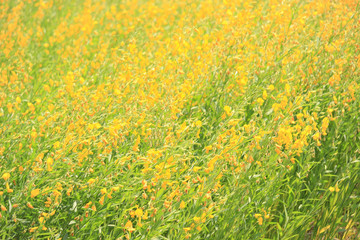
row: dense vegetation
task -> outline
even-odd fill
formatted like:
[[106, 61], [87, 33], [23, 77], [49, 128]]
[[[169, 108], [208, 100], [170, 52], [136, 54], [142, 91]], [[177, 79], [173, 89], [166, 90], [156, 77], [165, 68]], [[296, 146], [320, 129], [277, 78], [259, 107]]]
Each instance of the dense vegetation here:
[[0, 0], [0, 239], [298, 239], [360, 239], [360, 9], [357, 0], [207, 0], [203, 1], [143, 0], [138, 1]]

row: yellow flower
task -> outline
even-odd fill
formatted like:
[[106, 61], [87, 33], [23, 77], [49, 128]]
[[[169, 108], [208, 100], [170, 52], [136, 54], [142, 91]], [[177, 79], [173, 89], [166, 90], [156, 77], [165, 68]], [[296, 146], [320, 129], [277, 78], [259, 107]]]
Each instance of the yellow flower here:
[[2, 176], [2, 177], [6, 182], [10, 177], [10, 173], [4, 173]]
[[257, 101], [261, 106], [264, 102], [265, 101], [261, 98], [258, 98]]
[[6, 189], [8, 193], [12, 193], [13, 191], [13, 189], [10, 189], [10, 187], [8, 183], [6, 183]]
[[102, 194], [106, 194], [107, 193], [107, 189], [105, 188], [104, 188], [100, 190]]
[[329, 187], [329, 191], [332, 192], [336, 191], [335, 190], [335, 188], [333, 187]]
[[200, 217], [194, 217], [193, 219], [195, 223], [199, 223], [200, 221]]
[[183, 200], [180, 204], [180, 209], [182, 209], [186, 207], [186, 204]]
[[95, 205], [94, 205], [90, 208], [94, 211], [97, 211], [97, 209]]
[[195, 123], [196, 127], [201, 127], [202, 126], [202, 122], [199, 120], [198, 119]]
[[56, 185], [56, 189], [58, 190], [62, 190], [63, 188], [62, 189], [62, 184], [59, 182], [57, 182]]
[[31, 193], [31, 198], [35, 198], [36, 196], [40, 194], [40, 189], [34, 189], [36, 190], [32, 190]]
[[29, 230], [31, 232], [29, 233], [35, 232], [38, 228], [39, 227], [34, 227]]
[[264, 100], [267, 99], [268, 94], [267, 93], [265, 89], [263, 92], [263, 98]]
[[140, 208], [139, 208], [135, 211], [135, 215], [138, 217], [142, 217], [143, 213], [143, 210]]
[[89, 179], [87, 183], [90, 185], [93, 185], [91, 184], [95, 183], [96, 180], [92, 178], [90, 179]]
[[272, 84], [268, 86], [269, 91], [273, 91], [275, 89], [274, 84], [273, 86]]
[[125, 225], [125, 229], [129, 231], [130, 233], [136, 230], [133, 228], [133, 225], [131, 221], [129, 220]]
[[207, 153], [214, 148], [210, 145], [205, 147], [206, 153]]
[[104, 194], [99, 201], [99, 202], [102, 206], [104, 204], [105, 196]]
[[257, 218], [261, 217], [261, 214], [254, 214], [254, 217]]
[[231, 116], [231, 108], [229, 106], [225, 106], [224, 109], [225, 113], [229, 116]]
[[322, 122], [322, 126], [321, 127], [322, 133], [323, 135], [327, 135], [326, 131], [329, 125], [329, 118], [327, 117], [325, 117]]
[[93, 203], [91, 201], [87, 203], [84, 207], [85, 209], [89, 208], [89, 206]]
[[254, 217], [258, 220], [258, 224], [261, 225], [263, 224], [263, 219], [261, 215], [262, 214], [255, 214]]
[[32, 209], [34, 208], [31, 203], [28, 202], [27, 204], [27, 208], [28, 206], [31, 210]]
[[53, 160], [52, 158], [48, 158], [46, 162], [47, 166], [47, 171], [52, 171], [52, 167], [50, 166], [52, 166], [54, 161]]

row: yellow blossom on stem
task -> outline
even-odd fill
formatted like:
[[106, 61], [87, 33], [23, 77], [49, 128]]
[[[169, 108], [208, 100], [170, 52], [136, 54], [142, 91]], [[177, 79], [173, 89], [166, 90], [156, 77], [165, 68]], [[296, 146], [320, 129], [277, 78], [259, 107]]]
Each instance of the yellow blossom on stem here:
[[31, 198], [35, 198], [36, 196], [40, 194], [40, 189], [35, 189], [31, 191]]
[[135, 228], [134, 230], [133, 225], [131, 221], [130, 220], [126, 222], [128, 223], [125, 224], [125, 229], [130, 232], [130, 233], [135, 231]]
[[180, 205], [180, 209], [182, 209], [186, 207], [186, 203], [183, 201], [181, 201]]
[[229, 106], [225, 106], [224, 109], [225, 112], [227, 116], [231, 116], [232, 115], [231, 108]]
[[4, 173], [2, 176], [2, 177], [6, 182], [10, 177], [10, 173]]

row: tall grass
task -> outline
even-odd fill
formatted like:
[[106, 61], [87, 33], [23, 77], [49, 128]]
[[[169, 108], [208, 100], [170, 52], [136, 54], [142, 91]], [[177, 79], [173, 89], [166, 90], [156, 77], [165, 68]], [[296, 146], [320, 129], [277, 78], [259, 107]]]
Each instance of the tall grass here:
[[0, 238], [9, 239], [358, 239], [360, 235], [360, 126], [360, 66], [359, 3], [353, 0], [319, 1], [278, 0], [238, 1], [111, 1], [72, 1], [66, 0], [32, 1], [2, 0], [0, 7]]

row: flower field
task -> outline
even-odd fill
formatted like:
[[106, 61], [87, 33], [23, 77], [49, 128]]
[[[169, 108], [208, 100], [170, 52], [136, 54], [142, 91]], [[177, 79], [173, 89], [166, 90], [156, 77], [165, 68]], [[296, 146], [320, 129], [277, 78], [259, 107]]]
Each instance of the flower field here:
[[355, 0], [135, 0], [0, 0], [0, 239], [282, 239], [360, 239], [360, 2]]

